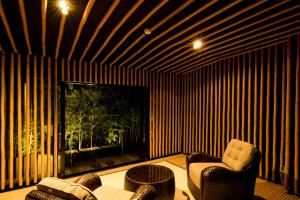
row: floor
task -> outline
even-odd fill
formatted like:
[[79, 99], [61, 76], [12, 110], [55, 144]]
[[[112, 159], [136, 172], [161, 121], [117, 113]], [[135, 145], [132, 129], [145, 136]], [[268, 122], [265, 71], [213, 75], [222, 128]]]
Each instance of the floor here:
[[[300, 200], [297, 196], [288, 194], [285, 188], [281, 185], [275, 184], [262, 179], [258, 178], [256, 184], [255, 192], [255, 196], [257, 200], [270, 199], [281, 199], [296, 200]], [[153, 160], [124, 166], [108, 170], [96, 172], [99, 176], [103, 176], [109, 174], [126, 170], [134, 166], [145, 164], [151, 164], [159, 162], [166, 161], [172, 164], [185, 169], [186, 168], [185, 163], [185, 155], [181, 154], [158, 159]], [[28, 187], [12, 191], [5, 192], [0, 194], [0, 200], [17, 200], [24, 199], [25, 195], [30, 191], [36, 187], [34, 186]], [[67, 179], [73, 181], [78, 177], [74, 177]], [[184, 180], [175, 180], [179, 182], [184, 182]]]
[[[76, 174], [86, 171], [91, 171], [96, 169], [108, 167], [111, 165], [118, 165], [122, 163], [127, 163], [136, 161], [140, 159], [138, 155], [131, 153], [126, 153], [128, 154], [124, 154], [111, 156], [87, 160], [84, 160], [84, 162], [78, 162], [71, 166], [66, 166], [65, 170], [65, 175], [69, 175]], [[112, 158], [113, 156], [113, 160]]]

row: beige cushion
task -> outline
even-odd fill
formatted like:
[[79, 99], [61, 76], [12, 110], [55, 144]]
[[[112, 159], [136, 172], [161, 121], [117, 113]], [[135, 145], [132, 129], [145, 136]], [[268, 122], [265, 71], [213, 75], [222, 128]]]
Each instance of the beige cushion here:
[[222, 163], [216, 163], [210, 162], [206, 163], [202, 162], [204, 163], [191, 163], [189, 166], [189, 175], [194, 184], [199, 188], [201, 187], [201, 172], [205, 169], [209, 167], [216, 166], [223, 167], [229, 169], [230, 169], [229, 167]]
[[129, 191], [119, 189], [115, 188], [112, 188], [107, 186], [102, 186], [93, 191], [93, 194], [98, 198], [96, 199], [103, 200], [130, 200], [134, 193]]
[[43, 179], [38, 183], [37, 188], [40, 192], [41, 191], [66, 199], [79, 200], [96, 200], [96, 198], [90, 190], [84, 186], [81, 185], [70, 181], [65, 180], [52, 177], [48, 177]]
[[250, 143], [241, 141], [236, 139], [232, 139], [228, 145], [224, 153], [222, 160], [222, 162], [231, 168], [236, 171], [240, 171], [241, 170], [248, 165], [252, 161], [254, 153], [255, 153], [255, 147], [251, 144]]

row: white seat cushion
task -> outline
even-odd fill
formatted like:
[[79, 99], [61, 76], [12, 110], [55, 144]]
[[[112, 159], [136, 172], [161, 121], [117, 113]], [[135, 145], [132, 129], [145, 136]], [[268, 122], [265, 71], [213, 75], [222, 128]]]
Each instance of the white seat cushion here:
[[236, 139], [232, 139], [228, 145], [224, 153], [222, 160], [222, 162], [228, 166], [233, 170], [238, 171], [242, 170], [245, 167], [252, 161], [255, 151], [255, 147], [251, 144], [250, 143], [241, 141]]
[[189, 175], [194, 184], [199, 188], [201, 187], [201, 172], [205, 169], [212, 166], [216, 166], [223, 167], [229, 169], [230, 169], [229, 167], [222, 163], [216, 163], [210, 162], [206, 163], [202, 162], [204, 163], [191, 163], [189, 166]]
[[106, 186], [102, 186], [93, 191], [94, 197], [95, 195], [97, 199], [102, 200], [130, 200], [134, 193], [126, 190], [123, 190]]
[[43, 179], [38, 183], [37, 188], [40, 192], [41, 191], [60, 197], [64, 199], [68, 199], [87, 200], [96, 200], [96, 198], [93, 194], [91, 190], [90, 190], [86, 187], [80, 184], [65, 180], [52, 177], [48, 177]]

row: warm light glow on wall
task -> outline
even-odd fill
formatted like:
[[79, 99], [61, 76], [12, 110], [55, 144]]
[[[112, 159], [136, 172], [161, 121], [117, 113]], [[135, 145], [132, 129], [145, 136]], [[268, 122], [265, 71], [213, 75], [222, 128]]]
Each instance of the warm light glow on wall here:
[[194, 41], [193, 49], [194, 48], [196, 50], [202, 47], [203, 44], [202, 43], [200, 40], [198, 40]]
[[69, 4], [70, 3], [64, 0], [60, 0], [58, 4], [60, 9], [61, 9], [62, 14], [67, 15], [70, 7]]

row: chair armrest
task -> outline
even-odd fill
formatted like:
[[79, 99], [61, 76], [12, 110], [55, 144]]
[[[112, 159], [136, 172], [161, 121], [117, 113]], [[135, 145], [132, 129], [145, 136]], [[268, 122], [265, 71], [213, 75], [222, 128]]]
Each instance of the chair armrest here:
[[149, 185], [141, 185], [136, 191], [132, 197], [131, 196], [131, 200], [151, 200], [155, 199], [157, 192], [155, 188], [153, 186]]
[[82, 176], [75, 180], [74, 182], [82, 185], [86, 187], [92, 191], [93, 191], [99, 187], [103, 185], [102, 184], [100, 176], [97, 175], [92, 173], [88, 173], [88, 174]]
[[221, 157], [217, 157], [211, 156], [207, 154], [199, 152], [192, 152], [191, 154], [187, 155], [186, 159], [187, 163], [188, 164], [196, 162], [222, 162], [222, 158]]
[[41, 191], [35, 190], [30, 191], [25, 197], [25, 200], [65, 200], [61, 198], [47, 193]]
[[[230, 170], [223, 167], [216, 166], [212, 166], [205, 169], [201, 172], [201, 190], [202, 196], [206, 199], [222, 198], [223, 199], [232, 199], [232, 194], [235, 194], [236, 199], [251, 199], [251, 195], [255, 194], [254, 193], [254, 189], [256, 176], [254, 176], [250, 170], [244, 169], [246, 170], [236, 171]], [[244, 198], [245, 193], [248, 198]], [[217, 193], [214, 191], [220, 191]]]

